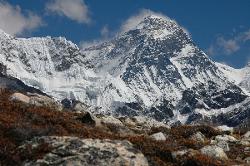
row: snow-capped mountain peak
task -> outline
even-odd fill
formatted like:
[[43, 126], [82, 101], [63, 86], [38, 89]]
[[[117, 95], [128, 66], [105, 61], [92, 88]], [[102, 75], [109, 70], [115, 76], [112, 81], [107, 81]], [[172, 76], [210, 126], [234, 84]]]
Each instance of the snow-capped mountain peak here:
[[56, 38], [47, 37], [43, 38], [0, 38], [1, 43], [0, 48], [0, 60], [7, 68], [7, 73], [22, 80], [27, 84], [36, 87], [54, 97], [60, 100], [67, 98], [81, 101], [90, 106], [93, 112], [100, 112], [109, 114], [130, 116], [139, 115], [149, 116], [155, 119], [173, 122], [180, 121], [184, 123], [194, 121], [194, 115], [205, 110], [225, 108], [229, 106], [244, 100], [245, 96], [241, 90], [229, 80], [219, 67], [201, 50], [194, 43], [184, 29], [174, 21], [166, 17], [155, 15], [150, 15], [140, 20], [137, 24], [117, 36], [109, 41], [81, 50], [73, 43], [62, 37]]
[[176, 22], [173, 21], [168, 18], [155, 15], [149, 15], [139, 22], [139, 24], [132, 28], [126, 31], [136, 30], [140, 30], [140, 33], [147, 35], [149, 35], [152, 37], [156, 39], [159, 38], [163, 38], [174, 33], [179, 27]]

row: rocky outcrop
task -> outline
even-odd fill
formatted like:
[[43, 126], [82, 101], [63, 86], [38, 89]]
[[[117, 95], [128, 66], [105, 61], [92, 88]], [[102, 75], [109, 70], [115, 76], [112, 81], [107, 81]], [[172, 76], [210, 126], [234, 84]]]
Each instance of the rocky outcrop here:
[[84, 165], [93, 166], [108, 166], [106, 165], [113, 166], [119, 165], [140, 166], [147, 166], [148, 164], [147, 160], [142, 153], [134, 148], [130, 142], [126, 141], [105, 140], [93, 139], [82, 139], [75, 137], [41, 137], [33, 139], [19, 148], [27, 148], [30, 143], [33, 148], [30, 150], [34, 150], [42, 143], [46, 143], [50, 145], [52, 150], [48, 153], [44, 155], [41, 159], [34, 161], [29, 162], [25, 162], [24, 165], [29, 166], [51, 165], [55, 166], [58, 165], [73, 166], [71, 165], [80, 166]]

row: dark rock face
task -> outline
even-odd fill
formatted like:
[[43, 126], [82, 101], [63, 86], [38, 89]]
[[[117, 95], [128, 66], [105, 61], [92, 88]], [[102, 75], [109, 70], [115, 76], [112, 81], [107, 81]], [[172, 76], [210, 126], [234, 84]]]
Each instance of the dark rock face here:
[[242, 125], [243, 128], [244, 124], [246, 125], [249, 125], [250, 119], [250, 109], [249, 107], [250, 103], [248, 103], [240, 107], [236, 108], [229, 112], [224, 114], [220, 114], [218, 117], [214, 117], [215, 120], [214, 121], [221, 124], [225, 124], [231, 127], [234, 127]]
[[0, 75], [7, 75], [7, 67], [1, 63], [0, 64]]
[[164, 98], [163, 101], [159, 102], [159, 104], [156, 104], [158, 105], [152, 107], [147, 113], [148, 114], [154, 118], [155, 119], [159, 121], [166, 120], [171, 118], [175, 115], [173, 114], [174, 106], [171, 104], [172, 103], [166, 100]]
[[114, 114], [118, 116], [129, 116], [130, 117], [137, 116], [141, 113], [136, 110], [132, 109], [127, 106], [122, 106], [124, 107], [120, 107], [116, 109]]
[[126, 103], [125, 105], [132, 109], [137, 110], [143, 110], [143, 107], [141, 107], [140, 103], [137, 103], [134, 102], [130, 103]]
[[[183, 94], [181, 102], [184, 103], [184, 105], [182, 109], [186, 110], [188, 108], [195, 109], [195, 108], [214, 109], [226, 108], [231, 105], [242, 102], [243, 101], [247, 98], [247, 96], [243, 94], [242, 90], [238, 87], [234, 85], [223, 90], [217, 84], [213, 82], [208, 82], [208, 85], [201, 84], [196, 87], [194, 87], [190, 89], [184, 91]], [[186, 105], [185, 104], [188, 104], [188, 106]]]
[[2, 75], [0, 73], [0, 88], [6, 89], [14, 91], [16, 91], [26, 94], [27, 92], [31, 93], [35, 93], [47, 96], [46, 94], [39, 90], [33, 87], [31, 87], [26, 85], [21, 81], [20, 80], [10, 76]]

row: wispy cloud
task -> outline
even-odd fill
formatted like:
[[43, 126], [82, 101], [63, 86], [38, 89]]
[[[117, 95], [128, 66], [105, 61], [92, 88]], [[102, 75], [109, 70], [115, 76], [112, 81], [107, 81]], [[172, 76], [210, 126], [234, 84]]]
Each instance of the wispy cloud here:
[[83, 23], [87, 24], [90, 23], [91, 20], [89, 14], [89, 10], [87, 6], [83, 0], [53, 0], [45, 5], [48, 12], [54, 13], [60, 16], [65, 16], [72, 20], [73, 20], [79, 23]]
[[[166, 19], [170, 19], [170, 18], [163, 14], [159, 12], [157, 12], [147, 9], [142, 9], [140, 10], [135, 14], [131, 16], [126, 20], [123, 22], [120, 28], [120, 33], [123, 33], [134, 28], [142, 21], [143, 21], [143, 19], [151, 15], [159, 16]], [[190, 36], [190, 34], [188, 30], [186, 28], [182, 27], [183, 31], [189, 36]], [[177, 24], [179, 24], [173, 19], [170, 20], [174, 22]]]
[[108, 27], [108, 25], [106, 25], [101, 29], [100, 33], [102, 38], [108, 38], [110, 35], [110, 31]]
[[20, 35], [28, 31], [34, 30], [42, 25], [42, 19], [38, 16], [30, 11], [28, 11], [24, 13], [23, 12], [20, 6], [13, 6], [10, 4], [4, 1], [0, 1], [0, 28], [6, 32], [12, 35]]
[[207, 49], [207, 53], [210, 55], [215, 55], [220, 54], [231, 55], [236, 52], [239, 51], [244, 43], [250, 40], [250, 30], [243, 32], [237, 34], [230, 38], [226, 38], [222, 36], [217, 37], [214, 43], [210, 45], [211, 46]]

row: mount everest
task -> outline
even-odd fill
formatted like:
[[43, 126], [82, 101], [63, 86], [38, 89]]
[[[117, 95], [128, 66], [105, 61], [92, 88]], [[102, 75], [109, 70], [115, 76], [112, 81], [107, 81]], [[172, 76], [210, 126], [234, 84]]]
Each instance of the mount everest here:
[[214, 123], [232, 126], [236, 126], [248, 123], [250, 116], [250, 98], [248, 98], [250, 70], [248, 66], [243, 69], [235, 69], [212, 61], [192, 40], [182, 27], [169, 18], [157, 15], [149, 15], [142, 19], [136, 26], [106, 42], [87, 48], [81, 49], [76, 45], [62, 37], [56, 38], [49, 37], [39, 38], [17, 38], [0, 31], [0, 61], [7, 69], [5, 74], [21, 80], [27, 85], [34, 87], [59, 100], [68, 99], [80, 101], [90, 106], [90, 111], [97, 113], [112, 114], [118, 116], [131, 116], [142, 115], [171, 124], [186, 123]]

